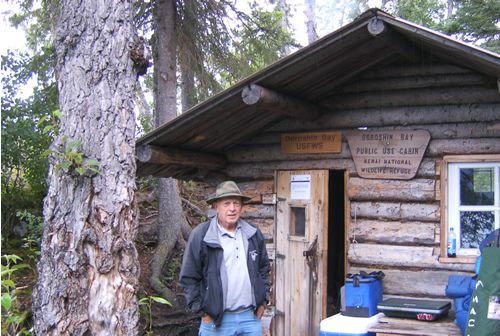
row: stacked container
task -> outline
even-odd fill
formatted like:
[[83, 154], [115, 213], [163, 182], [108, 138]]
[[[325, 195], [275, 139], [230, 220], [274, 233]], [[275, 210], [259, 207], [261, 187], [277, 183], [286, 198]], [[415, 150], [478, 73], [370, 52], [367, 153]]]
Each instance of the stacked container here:
[[377, 304], [382, 301], [383, 293], [382, 279], [384, 276], [384, 272], [373, 272], [369, 274], [362, 271], [358, 274], [348, 274], [341, 296], [342, 302], [342, 312], [322, 321], [320, 325], [320, 336], [367, 336], [375, 334], [368, 332], [369, 328], [376, 324], [382, 314], [377, 312]]

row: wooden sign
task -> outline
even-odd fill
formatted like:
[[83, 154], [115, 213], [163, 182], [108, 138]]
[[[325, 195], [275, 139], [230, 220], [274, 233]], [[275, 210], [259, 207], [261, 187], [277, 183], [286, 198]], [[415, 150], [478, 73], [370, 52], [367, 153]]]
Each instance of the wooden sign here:
[[294, 154], [317, 153], [341, 153], [341, 132], [313, 132], [311, 133], [297, 133], [281, 134], [281, 148], [283, 153]]
[[347, 135], [348, 142], [354, 161], [356, 169], [359, 175], [364, 178], [405, 179], [410, 179], [415, 176], [428, 144], [431, 136], [427, 130], [414, 130], [412, 131], [365, 131], [353, 132]]

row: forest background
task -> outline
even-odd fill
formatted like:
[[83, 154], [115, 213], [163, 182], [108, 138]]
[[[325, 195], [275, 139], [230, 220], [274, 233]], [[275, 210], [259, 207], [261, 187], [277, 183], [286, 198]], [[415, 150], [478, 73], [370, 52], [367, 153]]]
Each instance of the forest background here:
[[[177, 2], [176, 23], [178, 73], [175, 77], [176, 98], [172, 108], [177, 115], [249, 75], [346, 24], [371, 7], [378, 7], [394, 15], [452, 36], [463, 41], [500, 53], [500, 2], [493, 0], [385, 0], [380, 1], [354, 0], [324, 1], [320, 0], [228, 1], [204, 1], [186, 0]], [[3, 1], [1, 17], [14, 28], [23, 32], [24, 45], [22, 49], [2, 48], [1, 154], [2, 292], [2, 335], [28, 335], [33, 333], [31, 305], [31, 292], [37, 277], [35, 264], [39, 261], [41, 236], [43, 231], [43, 200], [47, 192], [48, 157], [54, 154], [49, 147], [58, 134], [60, 115], [55, 67], [56, 57], [53, 35], [53, 14], [58, 1]], [[134, 1], [134, 21], [141, 47], [153, 52], [152, 65], [141, 68], [135, 91], [137, 137], [158, 126], [155, 86], [156, 63], [159, 54], [156, 43], [160, 27], [154, 16], [156, 1]], [[154, 313], [165, 310], [157, 307], [175, 299], [171, 295], [176, 269], [172, 266], [167, 276], [163, 276], [158, 287], [154, 281], [145, 284], [139, 302], [144, 306], [140, 333], [155, 334], [153, 327]], [[191, 225], [203, 218], [204, 203], [196, 197], [195, 184], [185, 181], [180, 184], [182, 204]], [[140, 221], [151, 221], [151, 213], [159, 214], [155, 187], [158, 182], [152, 179], [136, 180], [139, 195], [145, 194]], [[63, 155], [79, 162], [79, 143], [73, 143]], [[177, 334], [190, 334], [190, 326], [176, 329]], [[81, 161], [80, 169], [93, 169], [93, 163]], [[179, 316], [174, 314], [166, 318], [164, 324], [169, 324]], [[183, 315], [179, 324], [189, 324], [190, 319]], [[149, 241], [148, 248], [154, 250], [156, 241]], [[166, 256], [168, 265], [179, 265]], [[9, 36], [2, 33], [2, 45]], [[174, 334], [163, 329], [162, 334]], [[165, 274], [165, 266], [158, 269]]]

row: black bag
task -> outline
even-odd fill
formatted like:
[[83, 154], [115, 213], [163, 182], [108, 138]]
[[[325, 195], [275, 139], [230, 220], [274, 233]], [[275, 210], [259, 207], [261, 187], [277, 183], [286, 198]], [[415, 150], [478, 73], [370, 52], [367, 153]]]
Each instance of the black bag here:
[[447, 315], [449, 310], [451, 307], [451, 303], [446, 301], [429, 300], [419, 299], [393, 298], [385, 300], [378, 304], [377, 308], [387, 316], [392, 317], [409, 318], [424, 321], [433, 321]]

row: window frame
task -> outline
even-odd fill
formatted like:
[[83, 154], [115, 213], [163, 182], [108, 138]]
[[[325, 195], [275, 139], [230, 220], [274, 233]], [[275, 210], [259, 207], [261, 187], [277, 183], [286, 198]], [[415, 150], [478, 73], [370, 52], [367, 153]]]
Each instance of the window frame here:
[[[443, 163], [441, 167], [441, 189], [442, 193], [441, 202], [441, 237], [440, 241], [441, 245], [440, 252], [441, 252], [439, 260], [442, 262], [467, 263], [474, 263], [478, 254], [472, 249], [459, 249], [459, 243], [457, 246], [457, 256], [452, 258], [447, 257], [447, 245], [450, 217], [450, 200], [456, 201], [458, 200], [454, 197], [459, 189], [459, 186], [450, 192], [449, 187], [449, 179], [450, 165], [452, 164], [458, 168], [475, 167], [475, 163], [479, 166], [485, 166], [492, 163], [496, 165], [500, 164], [500, 154], [491, 154], [487, 155], [456, 155], [443, 157]], [[498, 204], [500, 196], [499, 192], [498, 181], [495, 182], [495, 204]], [[496, 168], [496, 174], [500, 174], [500, 168]], [[460, 206], [456, 203], [455, 210]], [[453, 225], [456, 232], [457, 225]], [[452, 191], [454, 196], [450, 196]], [[457, 243], [459, 238], [457, 234]], [[496, 175], [499, 180], [500, 176]]]
[[[308, 225], [309, 221], [309, 215], [308, 211], [309, 205], [309, 201], [299, 200], [294, 200], [287, 202], [288, 222], [288, 240], [290, 241], [303, 242], [307, 242], [307, 233], [309, 229]], [[304, 236], [292, 234], [292, 220], [294, 216], [292, 208], [304, 208], [305, 214], [305, 224], [304, 228], [305, 232]]]

